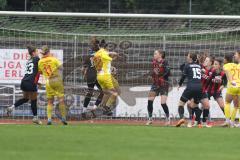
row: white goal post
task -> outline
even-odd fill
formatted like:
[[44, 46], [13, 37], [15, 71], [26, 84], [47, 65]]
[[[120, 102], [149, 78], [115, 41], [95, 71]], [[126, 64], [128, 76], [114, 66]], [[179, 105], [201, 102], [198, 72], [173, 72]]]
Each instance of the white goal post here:
[[[19, 51], [19, 55], [26, 54], [21, 52], [29, 43], [39, 47], [46, 44], [53, 50], [59, 53], [62, 57], [64, 69], [64, 82], [67, 87], [79, 87], [86, 85], [81, 73], [82, 61], [82, 57], [88, 53], [89, 47], [89, 41], [92, 35], [100, 39], [105, 39], [108, 44], [108, 50], [117, 52], [122, 56], [112, 64], [118, 68], [118, 73], [117, 77], [122, 89], [122, 94], [119, 101], [115, 116], [130, 116], [142, 117], [146, 116], [147, 93], [151, 84], [151, 78], [146, 78], [151, 68], [151, 62], [153, 55], [154, 49], [161, 49], [166, 51], [172, 74], [171, 79], [177, 81], [181, 73], [179, 66], [185, 61], [185, 57], [188, 52], [204, 52], [218, 57], [222, 57], [227, 54], [231, 54], [240, 48], [240, 16], [234, 15], [180, 15], [158, 14], [128, 14], [106, 13], [71, 13], [49, 12], [22, 12], [0, 11], [0, 63], [0, 83], [10, 77], [16, 81], [20, 79], [22, 70], [15, 66], [18, 63], [25, 65], [23, 59], [10, 56]], [[177, 115], [177, 102], [182, 92], [174, 89], [169, 94], [169, 102], [170, 111], [173, 116]], [[83, 97], [82, 95], [74, 95], [74, 101], [71, 107], [76, 110], [81, 110]], [[223, 117], [221, 111], [214, 101], [212, 104], [213, 108], [210, 113], [216, 118]], [[160, 106], [159, 97], [154, 103], [154, 113], [158, 118], [163, 112]]]

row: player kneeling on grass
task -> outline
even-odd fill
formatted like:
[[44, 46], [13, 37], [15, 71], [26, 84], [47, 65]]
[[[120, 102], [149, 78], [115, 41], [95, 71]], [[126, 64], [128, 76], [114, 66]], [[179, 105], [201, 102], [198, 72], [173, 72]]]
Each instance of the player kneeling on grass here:
[[113, 51], [111, 56], [108, 51], [106, 49], [106, 45], [105, 40], [102, 40], [101, 42], [95, 38], [93, 38], [92, 41], [92, 50], [96, 52], [94, 56], [94, 64], [96, 68], [97, 72], [97, 80], [101, 87], [103, 91], [104, 95], [101, 103], [98, 107], [100, 107], [104, 108], [105, 111], [104, 114], [109, 115], [111, 115], [112, 114], [110, 106], [117, 102], [116, 101], [117, 97], [120, 93], [119, 85], [116, 79], [112, 76], [111, 69], [112, 68], [111, 65], [112, 60], [116, 57], [116, 53], [114, 52]]
[[49, 46], [43, 46], [42, 49], [42, 54], [43, 56], [38, 63], [38, 68], [40, 73], [43, 74], [43, 75], [46, 80], [46, 92], [48, 101], [47, 110], [47, 114], [48, 120], [47, 124], [50, 125], [52, 124], [52, 114], [54, 98], [55, 96], [58, 98], [59, 102], [59, 107], [61, 114], [61, 120], [64, 125], [67, 125], [66, 118], [66, 110], [64, 102], [64, 89], [62, 77], [61, 72], [62, 74], [62, 66], [61, 62], [50, 54], [50, 49], [47, 47]]
[[198, 123], [198, 124], [200, 128], [201, 122], [200, 118], [201, 114], [201, 110], [200, 110], [197, 105], [199, 102], [202, 96], [202, 92], [201, 75], [201, 66], [198, 64], [197, 59], [197, 55], [193, 53], [189, 53], [187, 57], [188, 64], [184, 67], [184, 70], [181, 78], [179, 82], [179, 86], [178, 89], [181, 87], [186, 77], [188, 78], [187, 86], [182, 95], [179, 102], [178, 113], [179, 111], [180, 120], [177, 124], [176, 127], [180, 127], [184, 122], [185, 124], [184, 115], [184, 106], [187, 101], [193, 99], [194, 101], [193, 105], [191, 106], [194, 111], [194, 112], [196, 115], [196, 119]]
[[32, 46], [28, 46], [27, 48], [30, 56], [30, 59], [27, 61], [26, 66], [25, 74], [22, 80], [21, 79], [21, 83], [20, 87], [23, 92], [23, 98], [18, 100], [15, 104], [10, 107], [7, 108], [7, 114], [10, 115], [14, 108], [15, 108], [23, 104], [29, 102], [27, 101], [31, 100], [31, 109], [34, 117], [33, 118], [33, 123], [39, 124], [43, 124], [42, 123], [39, 119], [37, 113], [37, 85], [39, 77], [38, 70], [38, 64], [39, 60], [38, 53], [36, 48]]
[[170, 68], [168, 67], [168, 63], [166, 59], [165, 61], [165, 52], [160, 50], [156, 50], [154, 53], [154, 58], [152, 63], [153, 69], [152, 75], [153, 83], [151, 87], [151, 89], [148, 95], [148, 107], [147, 105], [148, 110], [148, 114], [149, 118], [147, 123], [145, 124], [148, 125], [152, 124], [153, 103], [154, 100], [157, 95], [158, 97], [159, 93], [161, 97], [161, 105], [165, 113], [166, 119], [167, 120], [166, 125], [170, 125], [169, 109], [166, 103], [167, 99], [169, 86], [168, 79], [168, 78], [170, 74]]

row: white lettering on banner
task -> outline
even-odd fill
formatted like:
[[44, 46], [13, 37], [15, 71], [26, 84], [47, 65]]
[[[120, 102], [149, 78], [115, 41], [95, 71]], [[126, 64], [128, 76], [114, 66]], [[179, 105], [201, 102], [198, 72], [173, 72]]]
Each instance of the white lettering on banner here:
[[[20, 83], [20, 82], [23, 77], [25, 73], [25, 67], [26, 63], [29, 58], [29, 53], [28, 55], [27, 49], [0, 49], [0, 83], [7, 83], [16, 84]], [[50, 52], [62, 62], [63, 62], [63, 50], [51, 50]], [[40, 82], [43, 81], [42, 77], [41, 79], [40, 77]]]
[[[116, 116], [119, 117], [147, 117], [148, 114], [147, 109], [148, 97], [142, 97], [140, 98], [136, 98], [136, 104], [132, 106], [130, 106], [124, 101], [120, 98], [118, 98], [118, 102], [119, 102], [116, 109]], [[168, 99], [167, 104], [169, 108], [170, 116], [173, 117], [178, 117], [178, 106], [179, 100], [185, 88], [186, 87], [181, 87], [178, 92], [177, 88], [173, 88], [173, 89], [168, 95]], [[212, 98], [210, 101], [210, 112], [211, 118], [224, 118], [224, 115], [220, 108], [214, 99]], [[153, 108], [153, 116], [156, 117], [165, 117], [165, 115], [163, 109], [162, 109], [159, 96], [157, 96], [154, 101]], [[129, 90], [139, 91], [138, 92], [142, 90], [143, 91], [150, 90], [150, 86], [148, 87], [144, 86], [146, 87], [133, 87]], [[185, 106], [185, 117], [188, 117], [188, 111], [186, 105]], [[225, 96], [226, 90], [226, 89], [224, 89], [222, 94], [224, 99]], [[201, 105], [202, 104], [198, 105], [201, 106]]]

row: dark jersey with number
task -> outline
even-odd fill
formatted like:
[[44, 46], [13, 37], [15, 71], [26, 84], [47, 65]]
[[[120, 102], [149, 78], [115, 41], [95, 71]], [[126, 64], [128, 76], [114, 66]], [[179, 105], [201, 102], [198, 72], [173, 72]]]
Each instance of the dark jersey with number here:
[[166, 83], [163, 83], [167, 81], [170, 74], [170, 70], [168, 66], [168, 62], [165, 60], [158, 61], [154, 59], [153, 58], [152, 64], [152, 68], [153, 70], [152, 75], [153, 83], [158, 86], [161, 86], [165, 84]]
[[220, 89], [223, 84], [224, 87], [227, 83], [227, 79], [225, 74], [224, 71], [221, 71], [219, 72], [213, 69], [211, 70], [212, 74], [210, 77], [210, 79], [209, 84], [207, 89], [209, 94], [211, 95], [216, 94], [222, 93], [221, 92], [221, 90]]
[[27, 81], [33, 84], [37, 84], [38, 80], [39, 80], [39, 76], [40, 74], [38, 72], [38, 61], [40, 60], [38, 56], [34, 57], [33, 57], [27, 61], [26, 65], [25, 74], [22, 80], [23, 81]]
[[196, 85], [200, 85], [201, 87], [201, 66], [199, 64], [195, 63], [188, 63], [190, 64], [186, 64], [184, 67], [183, 73], [181, 78], [179, 82], [179, 86], [181, 86], [184, 81], [184, 80], [187, 76], [188, 81], [187, 83], [187, 87], [190, 87]]
[[86, 75], [87, 83], [95, 83], [97, 78], [97, 72], [95, 67], [93, 63], [93, 55], [87, 55], [83, 57], [83, 67], [87, 68]]
[[208, 89], [209, 81], [210, 81], [213, 69], [212, 68], [208, 69], [207, 68], [202, 66], [202, 67], [205, 71], [206, 72], [202, 72], [202, 76], [201, 80], [202, 86], [202, 92], [205, 93], [206, 93]]

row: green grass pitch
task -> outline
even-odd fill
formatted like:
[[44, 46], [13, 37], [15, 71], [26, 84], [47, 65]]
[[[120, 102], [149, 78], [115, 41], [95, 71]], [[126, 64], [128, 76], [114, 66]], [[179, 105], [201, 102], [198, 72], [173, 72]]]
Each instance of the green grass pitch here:
[[0, 125], [0, 159], [3, 160], [155, 160], [159, 159], [164, 160], [215, 160], [240, 160], [240, 151], [239, 142], [240, 131], [239, 129], [217, 128], [201, 128], [203, 129], [193, 128], [153, 127], [141, 126], [111, 125], [105, 125], [83, 124], [85, 125], [59, 126], [61, 125], [51, 126], [21, 125]]

